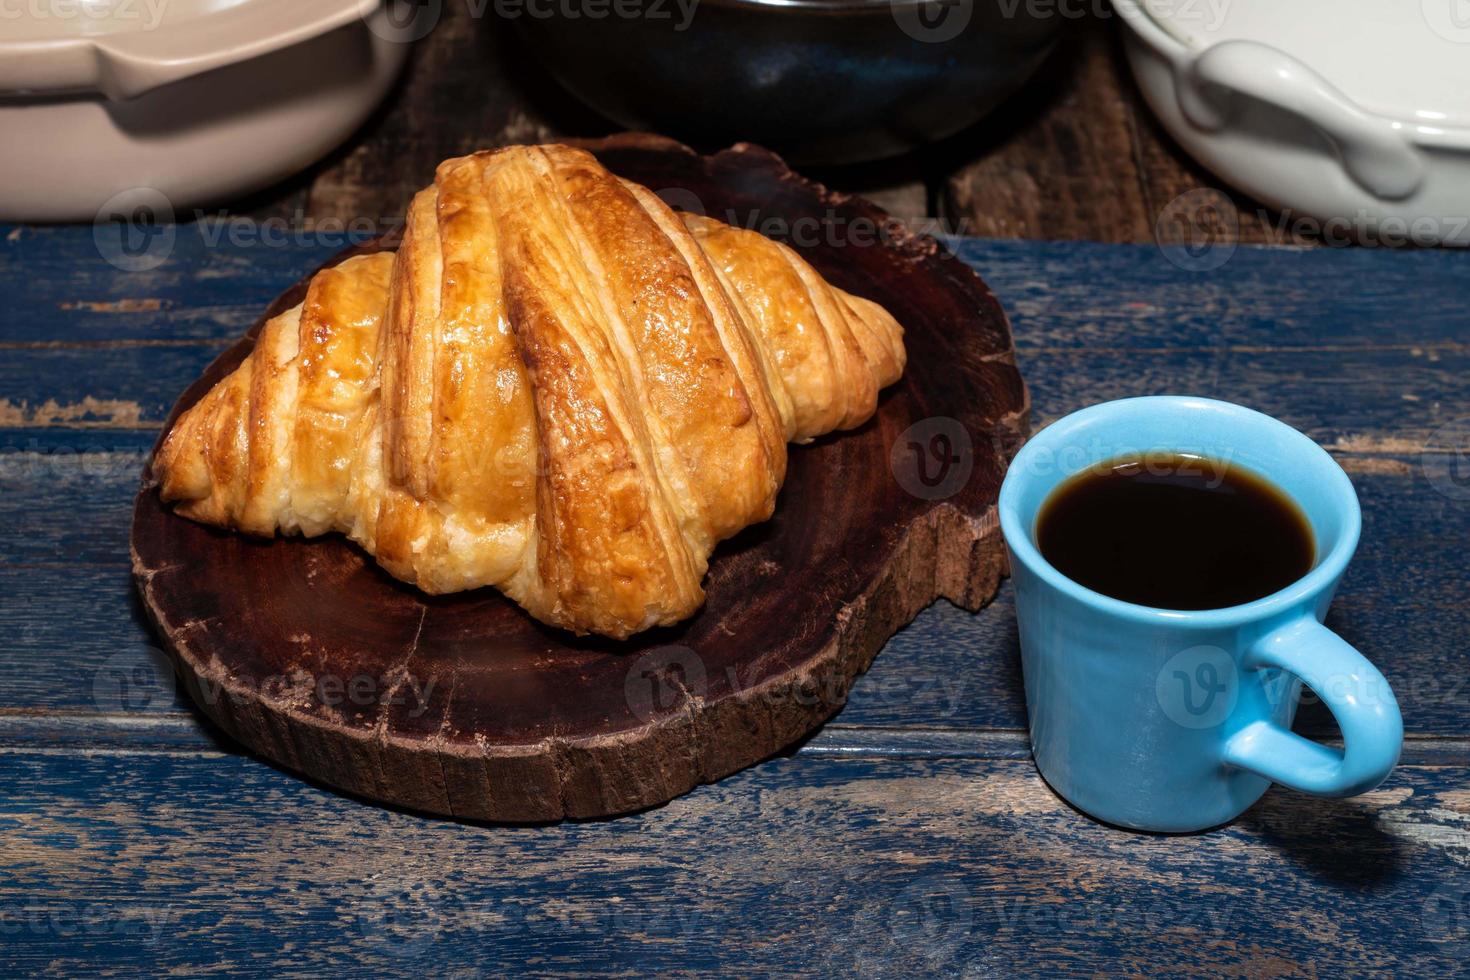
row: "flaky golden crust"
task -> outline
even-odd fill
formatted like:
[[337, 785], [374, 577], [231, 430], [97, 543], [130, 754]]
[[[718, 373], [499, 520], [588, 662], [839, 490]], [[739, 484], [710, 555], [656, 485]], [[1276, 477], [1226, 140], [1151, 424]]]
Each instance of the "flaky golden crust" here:
[[900, 325], [879, 305], [831, 286], [790, 248], [756, 233], [695, 214], [682, 217], [709, 259], [718, 267], [730, 290], [741, 300], [746, 318], [761, 339], [790, 402], [787, 440], [805, 441], [834, 430], [855, 428], [875, 412], [878, 391], [900, 378], [906, 361]]
[[547, 624], [616, 637], [686, 618], [704, 601], [700, 583], [717, 541], [771, 515], [786, 467], [786, 443], [857, 425], [873, 414], [879, 389], [900, 376], [904, 357], [901, 328], [881, 307], [830, 286], [789, 248], [698, 215], [676, 215], [648, 190], [612, 176], [583, 150], [517, 146], [446, 161], [412, 203], [400, 251], [352, 259], [315, 277], [302, 305], [268, 322], [251, 356], [177, 421], [154, 462], [162, 493], [186, 517], [255, 534], [344, 532], [392, 574], [435, 594], [494, 585]]

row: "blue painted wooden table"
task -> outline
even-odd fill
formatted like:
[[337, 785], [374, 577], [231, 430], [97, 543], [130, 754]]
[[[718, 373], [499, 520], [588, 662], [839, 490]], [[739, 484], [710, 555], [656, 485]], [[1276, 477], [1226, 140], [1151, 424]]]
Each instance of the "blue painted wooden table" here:
[[[126, 529], [142, 459], [175, 395], [282, 290], [341, 243], [232, 244], [186, 224], [158, 267], [128, 274], [100, 259], [90, 228], [0, 228], [0, 919], [0, 969], [31, 974], [368, 970], [429, 976], [710, 971], [884, 975], [1453, 973], [1470, 958], [1470, 569], [1470, 485], [1464, 465], [1470, 445], [1470, 256], [1439, 252], [1239, 249], [1214, 271], [1188, 272], [1151, 247], [956, 241], [1008, 307], [1040, 424], [1090, 402], [1138, 393], [1193, 392], [1241, 401], [1287, 420], [1329, 448], [1353, 477], [1365, 509], [1363, 543], [1328, 622], [1378, 663], [1396, 687], [1409, 733], [1401, 767], [1376, 792], [1336, 803], [1274, 790], [1233, 826], [1195, 837], [1137, 836], [1093, 824], [1051, 795], [1030, 764], [1010, 591], [977, 616], [940, 603], [895, 637], [831, 724], [799, 749], [649, 812], [608, 821], [529, 827], [468, 825], [386, 810], [310, 785], [221, 741], [179, 697], [132, 594]], [[1330, 737], [1331, 718], [1309, 703], [1298, 727]]]

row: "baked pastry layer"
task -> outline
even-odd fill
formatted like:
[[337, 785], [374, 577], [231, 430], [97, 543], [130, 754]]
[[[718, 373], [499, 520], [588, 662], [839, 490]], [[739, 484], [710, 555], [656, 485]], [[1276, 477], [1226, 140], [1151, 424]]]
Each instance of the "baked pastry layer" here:
[[303, 304], [267, 322], [251, 356], [177, 421], [153, 467], [164, 498], [191, 519], [259, 535], [345, 533], [392, 574], [434, 594], [494, 585], [545, 623], [619, 638], [685, 618], [701, 605], [709, 556], [718, 541], [770, 516], [786, 469], [786, 443], [861, 424], [905, 366], [901, 328], [881, 306], [834, 288], [785, 245], [705, 217], [676, 214], [649, 190], [613, 176], [582, 150], [554, 146], [505, 148], [447, 161], [412, 202], [400, 251], [353, 258], [314, 277]]

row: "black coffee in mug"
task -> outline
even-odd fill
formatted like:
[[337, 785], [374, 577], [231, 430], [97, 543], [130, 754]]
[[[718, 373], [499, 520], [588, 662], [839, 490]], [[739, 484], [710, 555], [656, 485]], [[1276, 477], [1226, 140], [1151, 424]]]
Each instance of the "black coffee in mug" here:
[[1068, 578], [1101, 594], [1137, 604], [1175, 610], [1214, 609], [1247, 603], [1279, 591], [1305, 575], [1314, 565], [1315, 545], [1311, 527], [1298, 505], [1279, 488], [1243, 467], [1195, 455], [1159, 452], [1122, 457], [1094, 466], [1060, 484], [1044, 502], [1037, 520], [1037, 545], [1043, 557]]

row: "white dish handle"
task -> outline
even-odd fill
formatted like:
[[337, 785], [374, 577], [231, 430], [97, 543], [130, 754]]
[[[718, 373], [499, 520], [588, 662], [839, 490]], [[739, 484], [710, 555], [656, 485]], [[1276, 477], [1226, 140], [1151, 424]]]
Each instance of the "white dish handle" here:
[[1338, 149], [1344, 168], [1352, 179], [1378, 197], [1389, 200], [1402, 199], [1414, 193], [1423, 181], [1424, 166], [1416, 149], [1396, 132], [1393, 123], [1364, 111], [1317, 72], [1279, 49], [1254, 41], [1236, 40], [1217, 43], [1179, 66], [1177, 91], [1180, 107], [1187, 119], [1202, 130], [1213, 131], [1224, 127], [1230, 107], [1230, 93], [1237, 93], [1265, 102], [1304, 119], [1325, 134]]
[[221, 67], [280, 50], [374, 15], [384, 0], [257, 0], [168, 27], [152, 30], [0, 43], [0, 94], [22, 96], [96, 92], [116, 101], [131, 99], [159, 87]]

